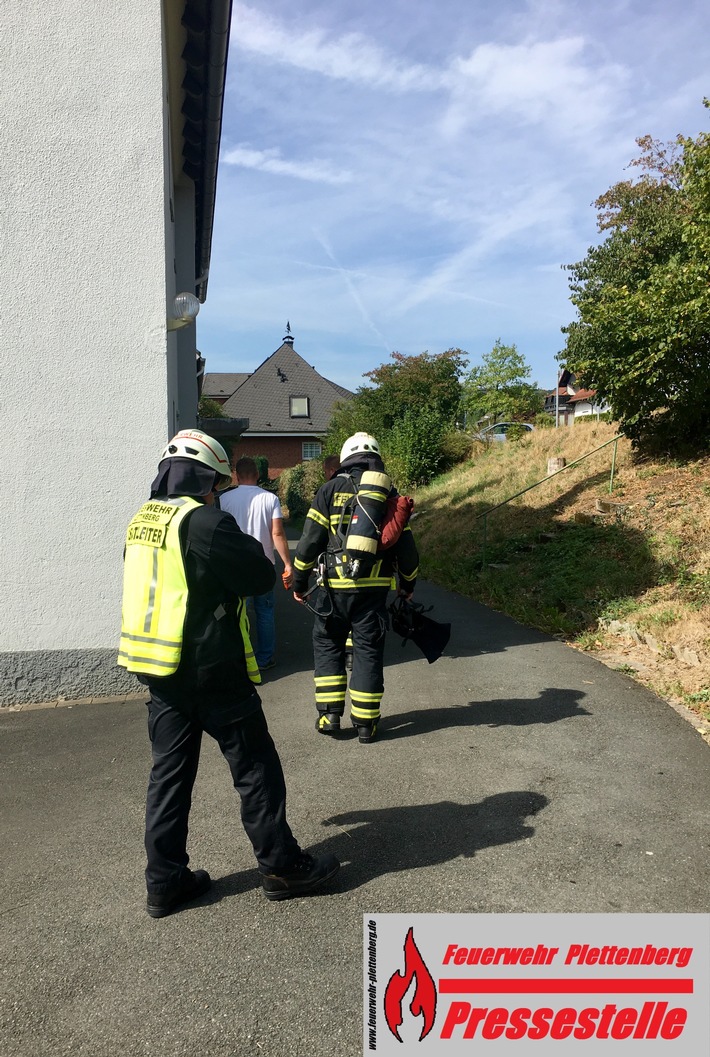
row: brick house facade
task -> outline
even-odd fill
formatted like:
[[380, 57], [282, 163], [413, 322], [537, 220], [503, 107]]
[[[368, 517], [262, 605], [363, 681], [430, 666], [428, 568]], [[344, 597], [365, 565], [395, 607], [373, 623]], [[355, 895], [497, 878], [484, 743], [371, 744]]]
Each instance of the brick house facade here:
[[[277, 477], [286, 469], [294, 466], [304, 460], [303, 451], [304, 443], [312, 444], [314, 440], [313, 436], [289, 437], [252, 436], [244, 433], [239, 439], [232, 443], [232, 455], [233, 463], [242, 456], [263, 456], [267, 459], [269, 467], [269, 475], [272, 479]], [[321, 449], [318, 453], [308, 457], [320, 457]]]
[[204, 395], [219, 399], [235, 385], [231, 395], [221, 404], [228, 419], [248, 421], [248, 425], [237, 439], [227, 438], [231, 447], [233, 463], [241, 456], [265, 456], [269, 465], [269, 475], [272, 479], [301, 462], [328, 454], [322, 451], [321, 439], [328, 427], [336, 403], [353, 397], [350, 391], [323, 377], [297, 353], [293, 346], [294, 340], [288, 327], [282, 345], [250, 375], [205, 374]]

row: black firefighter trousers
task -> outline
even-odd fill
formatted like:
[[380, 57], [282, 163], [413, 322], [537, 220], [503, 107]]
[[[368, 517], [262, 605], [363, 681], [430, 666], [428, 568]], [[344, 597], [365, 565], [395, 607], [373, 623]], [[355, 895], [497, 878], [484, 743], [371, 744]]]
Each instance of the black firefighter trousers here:
[[[356, 726], [374, 729], [380, 716], [380, 705], [384, 688], [383, 668], [385, 639], [388, 622], [386, 606], [388, 588], [364, 588], [353, 590], [336, 589], [319, 590], [318, 609], [313, 629], [315, 698], [319, 713], [329, 712], [342, 716], [344, 712], [347, 683], [345, 664], [345, 650], [348, 633], [352, 631], [353, 666], [350, 681], [351, 719]], [[332, 612], [328, 612], [332, 600]]]
[[173, 706], [151, 686], [151, 697], [148, 703], [148, 726], [153, 759], [147, 794], [145, 844], [147, 856], [146, 882], [149, 893], [158, 894], [179, 884], [187, 869], [189, 859], [186, 848], [192, 791], [198, 767], [202, 735], [204, 731], [216, 740], [229, 766], [235, 788], [241, 799], [241, 819], [262, 873], [283, 873], [291, 867], [300, 850], [286, 819], [286, 788], [280, 759], [269, 732], [259, 697], [256, 693], [246, 716], [243, 702], [236, 709], [233, 703], [204, 699], [192, 704], [190, 715]]

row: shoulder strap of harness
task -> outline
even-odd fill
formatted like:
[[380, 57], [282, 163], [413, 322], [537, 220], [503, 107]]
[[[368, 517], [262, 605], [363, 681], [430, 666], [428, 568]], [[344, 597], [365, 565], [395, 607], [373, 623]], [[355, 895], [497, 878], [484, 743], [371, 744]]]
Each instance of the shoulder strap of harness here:
[[328, 549], [333, 550], [343, 550], [348, 526], [357, 495], [357, 485], [352, 475], [341, 471], [335, 478], [343, 478], [349, 483], [352, 489], [352, 497], [342, 504], [338, 523], [333, 534], [335, 538], [335, 544], [329, 537], [328, 544]]

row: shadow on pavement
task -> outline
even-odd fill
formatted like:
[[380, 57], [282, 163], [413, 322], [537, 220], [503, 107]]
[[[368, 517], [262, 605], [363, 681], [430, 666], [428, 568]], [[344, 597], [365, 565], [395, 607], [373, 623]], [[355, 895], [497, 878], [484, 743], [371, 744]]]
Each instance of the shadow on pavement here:
[[575, 689], [548, 688], [540, 692], [538, 699], [519, 699], [478, 702], [474, 701], [462, 706], [426, 708], [385, 716], [378, 738], [384, 740], [413, 736], [454, 727], [485, 726], [494, 727], [552, 723], [565, 719], [593, 715], [578, 703], [580, 698], [586, 696], [583, 692]]
[[[537, 814], [550, 803], [545, 795], [530, 791], [512, 791], [489, 796], [477, 803], [463, 804], [446, 801], [430, 804], [344, 812], [324, 821], [322, 825], [337, 831], [307, 851], [315, 855], [334, 853], [343, 865], [336, 881], [327, 890], [345, 891], [357, 888], [382, 875], [441, 864], [460, 857], [471, 858], [480, 850], [529, 838], [534, 835], [536, 829], [525, 821]], [[239, 895], [259, 884], [257, 871], [251, 870], [227, 875], [218, 880], [205, 902], [215, 902], [226, 897]]]

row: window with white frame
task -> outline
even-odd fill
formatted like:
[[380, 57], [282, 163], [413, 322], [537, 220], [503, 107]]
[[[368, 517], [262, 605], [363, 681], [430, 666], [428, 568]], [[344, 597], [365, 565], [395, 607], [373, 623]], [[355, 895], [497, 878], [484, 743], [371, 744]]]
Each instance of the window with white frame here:
[[305, 461], [316, 459], [320, 457], [322, 452], [322, 446], [320, 442], [314, 441], [302, 442], [302, 460]]
[[290, 396], [290, 418], [308, 418], [310, 413], [309, 408], [309, 398], [305, 396]]

